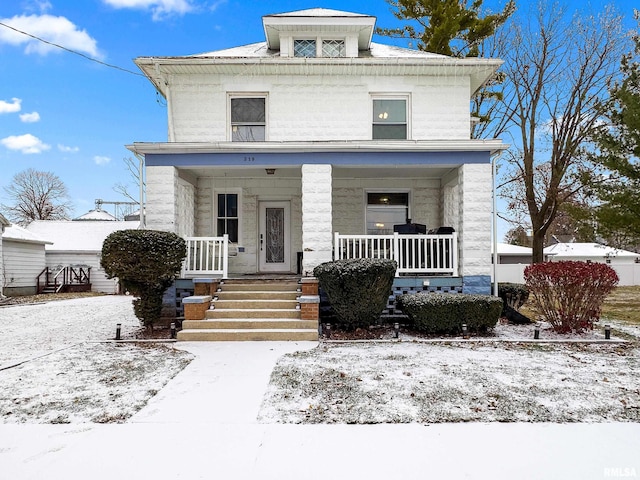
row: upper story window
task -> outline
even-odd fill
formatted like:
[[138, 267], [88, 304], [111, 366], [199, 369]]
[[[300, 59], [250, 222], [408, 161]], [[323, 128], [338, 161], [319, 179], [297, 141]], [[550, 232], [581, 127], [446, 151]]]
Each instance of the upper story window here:
[[322, 40], [322, 57], [346, 57], [345, 41], [343, 40]]
[[231, 134], [232, 141], [237, 142], [256, 142], [265, 141], [266, 121], [266, 97], [231, 97], [230, 102]]
[[295, 57], [305, 57], [309, 58], [316, 57], [346, 57], [346, 51], [345, 40], [341, 39], [294, 39], [293, 44]]
[[388, 98], [380, 97], [373, 99], [373, 122], [372, 137], [374, 140], [381, 139], [408, 139], [408, 131], [407, 98]]
[[317, 57], [316, 39], [298, 39], [294, 41], [294, 57]]

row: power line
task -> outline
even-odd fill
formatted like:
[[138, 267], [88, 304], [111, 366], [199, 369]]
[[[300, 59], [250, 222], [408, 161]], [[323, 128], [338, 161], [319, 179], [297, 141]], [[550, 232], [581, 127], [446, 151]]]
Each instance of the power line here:
[[77, 51], [68, 48], [58, 44], [51, 42], [29, 33], [25, 32], [7, 24], [0, 22], [0, 26], [3, 26], [10, 29], [44, 43], [54, 47], [59, 48], [68, 52], [82, 57], [86, 59], [110, 68], [112, 68], [134, 75], [143, 77], [147, 78], [143, 74], [133, 71], [127, 69], [119, 66], [107, 63], [99, 60]]

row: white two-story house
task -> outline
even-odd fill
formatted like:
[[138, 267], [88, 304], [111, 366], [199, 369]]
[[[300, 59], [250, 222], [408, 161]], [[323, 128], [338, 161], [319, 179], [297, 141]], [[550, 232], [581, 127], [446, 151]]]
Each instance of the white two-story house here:
[[478, 58], [460, 59], [371, 42], [376, 18], [368, 15], [320, 9], [263, 16], [264, 42], [182, 57], [140, 57], [134, 61], [167, 101], [168, 140], [160, 143], [135, 142], [127, 147], [145, 160], [146, 172], [146, 228], [172, 231], [189, 239], [189, 253], [184, 274], [193, 277], [215, 274], [227, 277], [272, 273], [311, 276], [315, 265], [337, 258], [384, 257], [398, 260], [398, 285], [485, 294], [491, 293], [492, 158], [506, 146], [499, 140], [471, 140], [470, 98], [498, 70], [501, 60]]

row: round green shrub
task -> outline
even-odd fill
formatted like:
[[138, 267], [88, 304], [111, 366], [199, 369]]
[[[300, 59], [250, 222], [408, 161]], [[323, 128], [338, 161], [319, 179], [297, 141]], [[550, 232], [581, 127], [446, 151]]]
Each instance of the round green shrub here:
[[314, 269], [314, 274], [318, 279], [320, 287], [326, 293], [335, 314], [338, 323], [345, 329], [353, 329], [359, 327], [366, 327], [377, 323], [385, 307], [392, 292], [392, 287], [397, 265], [395, 261], [382, 259], [350, 259], [323, 263]]
[[175, 233], [151, 230], [121, 230], [110, 234], [104, 241], [102, 250], [101, 265], [104, 269], [108, 278], [118, 277], [123, 287], [139, 298], [134, 301], [134, 311], [137, 317], [148, 327], [160, 318], [162, 307], [162, 297], [165, 291], [173, 282], [180, 270], [186, 254], [186, 242]]

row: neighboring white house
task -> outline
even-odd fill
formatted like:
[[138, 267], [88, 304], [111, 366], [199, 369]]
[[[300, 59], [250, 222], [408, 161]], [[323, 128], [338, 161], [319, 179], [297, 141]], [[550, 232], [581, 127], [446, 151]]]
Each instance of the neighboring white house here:
[[[146, 168], [146, 227], [169, 231], [188, 237], [229, 237], [232, 253], [225, 275], [283, 272], [311, 275], [314, 266], [337, 257], [390, 257], [399, 260], [399, 275], [410, 274], [420, 288], [424, 285], [473, 293], [490, 293], [491, 257], [492, 157], [507, 147], [499, 140], [471, 140], [470, 97], [492, 77], [503, 61], [483, 58], [455, 58], [371, 42], [377, 20], [373, 16], [318, 8], [263, 17], [265, 42], [183, 57], [140, 57], [134, 61], [167, 101], [168, 142], [127, 145], [133, 153], [144, 156]], [[450, 226], [438, 235], [394, 236], [394, 228], [410, 221], [429, 230]], [[195, 276], [211, 270], [194, 267], [194, 256], [214, 250], [192, 238], [188, 271]]]
[[137, 229], [140, 222], [110, 221], [48, 221], [36, 220], [27, 226], [28, 230], [51, 242], [45, 246], [46, 266], [53, 269], [66, 266], [80, 266], [91, 267], [91, 277], [92, 291], [107, 293], [118, 293], [118, 279], [108, 279], [100, 264], [102, 245], [106, 237], [113, 232], [126, 229]]
[[12, 225], [5, 228], [2, 238], [3, 276], [4, 294], [9, 296], [32, 295], [37, 294], [37, 278], [46, 266], [45, 253], [45, 246], [52, 243], [38, 235], [18, 225]]
[[640, 254], [595, 243], [557, 243], [544, 248], [544, 256], [547, 261], [559, 261], [564, 260], [587, 261], [612, 264], [610, 265], [631, 264], [640, 262]]
[[10, 222], [0, 213], [0, 299], [3, 295], [4, 275], [3, 251], [2, 238], [6, 227], [10, 226]]

